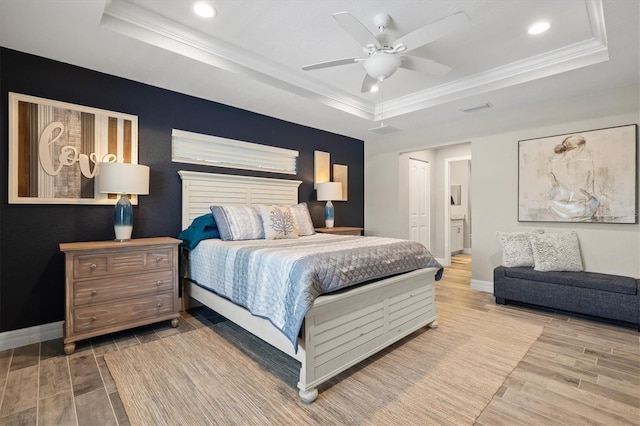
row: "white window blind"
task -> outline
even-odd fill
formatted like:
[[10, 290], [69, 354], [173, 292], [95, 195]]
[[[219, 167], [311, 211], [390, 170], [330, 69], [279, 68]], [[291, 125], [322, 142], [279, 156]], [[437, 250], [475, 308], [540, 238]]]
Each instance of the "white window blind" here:
[[297, 175], [297, 160], [299, 155], [298, 151], [218, 137], [173, 129], [172, 134], [172, 161], [184, 163], [207, 165], [248, 170], [254, 170]]

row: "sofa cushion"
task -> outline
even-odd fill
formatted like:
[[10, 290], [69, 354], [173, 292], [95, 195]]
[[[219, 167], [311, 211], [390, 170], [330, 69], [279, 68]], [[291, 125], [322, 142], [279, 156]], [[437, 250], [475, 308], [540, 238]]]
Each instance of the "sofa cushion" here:
[[560, 271], [540, 272], [528, 267], [515, 267], [513, 268], [504, 268], [506, 277], [517, 278], [532, 281], [542, 282], [597, 290], [602, 291], [633, 295], [637, 294], [638, 290], [638, 284], [636, 279], [630, 277], [590, 272], [570, 272]]

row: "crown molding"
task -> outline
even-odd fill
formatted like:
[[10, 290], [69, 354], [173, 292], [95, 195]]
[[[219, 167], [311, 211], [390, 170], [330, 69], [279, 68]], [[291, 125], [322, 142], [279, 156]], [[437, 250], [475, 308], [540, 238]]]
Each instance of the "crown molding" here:
[[385, 119], [396, 117], [464, 98], [520, 84], [599, 63], [609, 59], [602, 0], [585, 0], [592, 35], [590, 39], [541, 54], [408, 95], [388, 100], [378, 104], [366, 101], [318, 80], [290, 70], [268, 58], [248, 51], [197, 31], [124, 0], [111, 0], [105, 7], [101, 22], [102, 26], [130, 37], [223, 70], [245, 76], [262, 83], [306, 98], [358, 117], [374, 121], [381, 120], [383, 110]]

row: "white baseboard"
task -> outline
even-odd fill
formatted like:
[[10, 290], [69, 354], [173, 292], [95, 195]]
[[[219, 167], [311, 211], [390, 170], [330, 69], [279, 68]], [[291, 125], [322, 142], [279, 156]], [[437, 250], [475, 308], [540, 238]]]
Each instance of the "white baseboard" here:
[[27, 345], [34, 343], [38, 343], [63, 337], [63, 327], [64, 321], [57, 322], [36, 326], [0, 333], [0, 351]]
[[464, 254], [472, 254], [472, 248], [464, 248], [462, 252]]
[[471, 279], [470, 287], [471, 289], [490, 293], [493, 293], [493, 282]]

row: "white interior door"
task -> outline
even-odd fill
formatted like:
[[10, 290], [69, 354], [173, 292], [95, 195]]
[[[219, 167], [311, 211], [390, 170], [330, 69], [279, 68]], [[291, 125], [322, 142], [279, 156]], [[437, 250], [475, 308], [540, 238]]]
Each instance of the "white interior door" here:
[[430, 166], [428, 162], [426, 162], [414, 159], [409, 159], [409, 224], [410, 228], [409, 233], [411, 240], [419, 242], [429, 248], [430, 244]]

